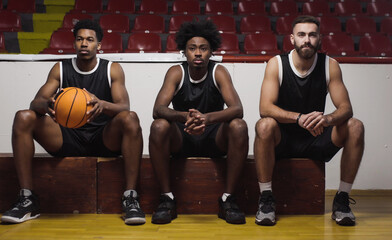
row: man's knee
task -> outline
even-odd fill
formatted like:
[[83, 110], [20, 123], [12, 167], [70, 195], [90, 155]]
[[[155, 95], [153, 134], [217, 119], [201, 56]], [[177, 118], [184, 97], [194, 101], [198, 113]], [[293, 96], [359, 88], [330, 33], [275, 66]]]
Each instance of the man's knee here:
[[257, 122], [255, 127], [256, 133], [256, 137], [263, 138], [270, 138], [274, 136], [274, 132], [279, 128], [279, 126], [276, 120], [272, 118], [266, 117], [268, 118], [262, 118]]
[[141, 131], [141, 129], [138, 116], [137, 115], [134, 111], [123, 111], [118, 114], [115, 116], [116, 121], [122, 125], [124, 130], [129, 130], [133, 132], [137, 132]]
[[350, 118], [347, 123], [347, 128], [350, 135], [351, 136], [356, 138], [360, 140], [363, 140], [364, 138], [364, 124], [359, 120], [355, 118]]
[[230, 132], [235, 134], [236, 136], [240, 137], [247, 136], [248, 132], [248, 130], [246, 122], [242, 119], [237, 118], [232, 120], [229, 125]]
[[157, 119], [152, 122], [150, 130], [150, 140], [151, 138], [160, 137], [165, 135], [169, 132], [170, 128], [170, 124], [167, 120], [163, 119]]
[[35, 122], [37, 118], [37, 116], [35, 112], [31, 110], [20, 110], [15, 113], [13, 128], [16, 129], [22, 129], [28, 127], [33, 127], [33, 125]]

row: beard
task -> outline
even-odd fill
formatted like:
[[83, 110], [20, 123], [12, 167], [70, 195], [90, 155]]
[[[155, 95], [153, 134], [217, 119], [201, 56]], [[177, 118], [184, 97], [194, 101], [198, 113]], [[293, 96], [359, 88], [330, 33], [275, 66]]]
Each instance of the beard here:
[[[302, 46], [298, 46], [294, 41], [294, 47], [296, 51], [300, 57], [308, 60], [309, 59], [310, 59], [316, 54], [320, 47], [320, 45], [319, 43], [315, 46], [309, 43], [310, 44], [305, 44]], [[304, 47], [308, 47], [308, 49], [304, 49]]]

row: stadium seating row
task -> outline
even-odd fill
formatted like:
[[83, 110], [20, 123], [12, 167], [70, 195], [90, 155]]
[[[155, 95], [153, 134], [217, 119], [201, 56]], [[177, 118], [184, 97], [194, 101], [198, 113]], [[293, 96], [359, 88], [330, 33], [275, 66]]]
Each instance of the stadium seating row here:
[[[198, 15], [175, 15], [170, 17], [168, 24], [166, 24], [165, 18], [159, 15], [137, 15], [132, 22], [128, 15], [118, 14], [103, 14], [98, 16], [100, 24], [105, 31], [110, 32], [118, 32], [122, 33], [137, 32], [170, 33], [175, 33], [183, 22], [199, 18]], [[291, 33], [291, 23], [297, 15], [284, 16], [277, 18], [275, 23], [273, 24], [268, 16], [258, 15], [250, 15], [241, 17], [238, 23], [234, 17], [226, 15], [212, 15], [205, 18], [212, 20], [217, 26], [222, 33], [235, 33], [244, 34], [276, 31], [277, 35], [283, 35]], [[319, 19], [321, 23], [321, 33], [325, 35], [343, 31], [349, 34], [361, 36], [370, 33], [380, 32], [387, 35], [392, 36], [392, 17], [383, 17], [380, 21], [380, 29], [377, 28], [377, 24], [374, 18], [364, 16], [352, 17], [346, 18], [344, 25], [339, 18], [334, 16], [320, 16]], [[16, 32], [21, 30], [21, 17], [16, 13], [8, 11], [0, 11], [0, 31], [7, 32]], [[91, 19], [95, 18], [91, 14], [83, 13], [69, 13], [64, 16], [62, 30], [68, 30], [72, 29], [75, 23], [81, 19]], [[133, 25], [131, 30], [131, 21]]]
[[[108, 0], [105, 10], [102, 0], [76, 0], [74, 8], [71, 12], [96, 13], [108, 12], [113, 13], [129, 13], [152, 14], [230, 14], [228, 15], [237, 14], [243, 15], [256, 14], [269, 14], [273, 16], [294, 15], [299, 13], [303, 14], [318, 15], [328, 15], [332, 14], [340, 16], [356, 16], [366, 14], [372, 16], [389, 16], [392, 12], [392, 3], [387, 0], [367, 0], [364, 8], [359, 0], [330, 0], [302, 1], [288, 0], [282, 1], [277, 0], [273, 1], [261, 0], [241, 0], [237, 1], [227, 0], [207, 0], [203, 1], [193, 0], [172, 0], [170, 9], [167, 0], [141, 0], [137, 8], [134, 0]], [[35, 12], [36, 0], [8, 0], [7, 9], [13, 11], [28, 13]]]
[[[392, 57], [392, 46], [388, 37], [379, 33], [369, 34], [360, 38], [359, 47], [359, 51], [355, 51], [354, 42], [351, 36], [345, 33], [338, 33], [340, 34], [329, 35], [323, 38], [322, 51], [332, 56], [361, 56]], [[125, 49], [123, 49], [123, 39], [120, 33], [105, 33], [102, 43], [102, 47], [99, 53], [149, 53], [172, 52], [177, 52], [174, 34], [168, 34], [166, 41], [166, 45], [163, 51], [161, 36], [155, 33], [134, 33], [129, 35]], [[273, 55], [290, 51], [293, 47], [288, 34], [284, 37], [282, 49], [279, 50], [276, 35], [270, 32], [257, 34], [249, 34], [245, 35], [243, 43], [243, 51], [241, 51], [237, 35], [232, 33], [222, 33], [222, 46], [214, 53], [219, 55], [230, 54]], [[72, 31], [55, 31], [52, 35], [49, 48], [44, 49], [41, 53], [48, 54], [74, 54], [73, 44], [74, 38]]]

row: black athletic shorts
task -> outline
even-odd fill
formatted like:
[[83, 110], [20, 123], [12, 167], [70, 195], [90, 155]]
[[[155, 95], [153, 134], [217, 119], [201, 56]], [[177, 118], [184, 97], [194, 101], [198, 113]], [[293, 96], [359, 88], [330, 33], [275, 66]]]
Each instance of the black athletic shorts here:
[[101, 126], [97, 128], [94, 132], [87, 137], [80, 130], [67, 128], [60, 126], [63, 138], [63, 144], [61, 148], [58, 152], [49, 152], [52, 156], [61, 157], [83, 156], [98, 157], [115, 157], [121, 155], [121, 152], [114, 152], [106, 148], [103, 142], [103, 131], [105, 126]]
[[281, 134], [281, 141], [275, 149], [276, 159], [285, 158], [291, 158], [295, 157], [302, 158], [309, 158], [323, 161], [327, 162], [331, 160], [334, 155], [340, 150], [340, 147], [335, 146], [332, 142], [331, 137], [333, 126], [330, 126], [324, 129], [323, 133], [320, 135], [315, 137], [308, 132], [303, 131], [295, 132], [288, 131], [279, 123]]
[[198, 136], [190, 135], [184, 131], [185, 125], [184, 123], [180, 123], [176, 122], [177, 127], [178, 127], [182, 134], [183, 142], [180, 152], [172, 154], [175, 157], [221, 157], [227, 154], [219, 150], [216, 144], [215, 140], [217, 132], [222, 123], [211, 124], [206, 127], [205, 131], [202, 135]]

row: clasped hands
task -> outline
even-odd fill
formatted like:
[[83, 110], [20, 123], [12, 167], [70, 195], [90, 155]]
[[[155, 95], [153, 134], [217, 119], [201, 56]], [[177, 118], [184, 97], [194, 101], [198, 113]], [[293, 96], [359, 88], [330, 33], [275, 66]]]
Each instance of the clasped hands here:
[[195, 109], [189, 109], [187, 116], [187, 121], [185, 122], [185, 126], [184, 131], [191, 135], [200, 135], [204, 133], [206, 125], [206, 115], [202, 113]]

